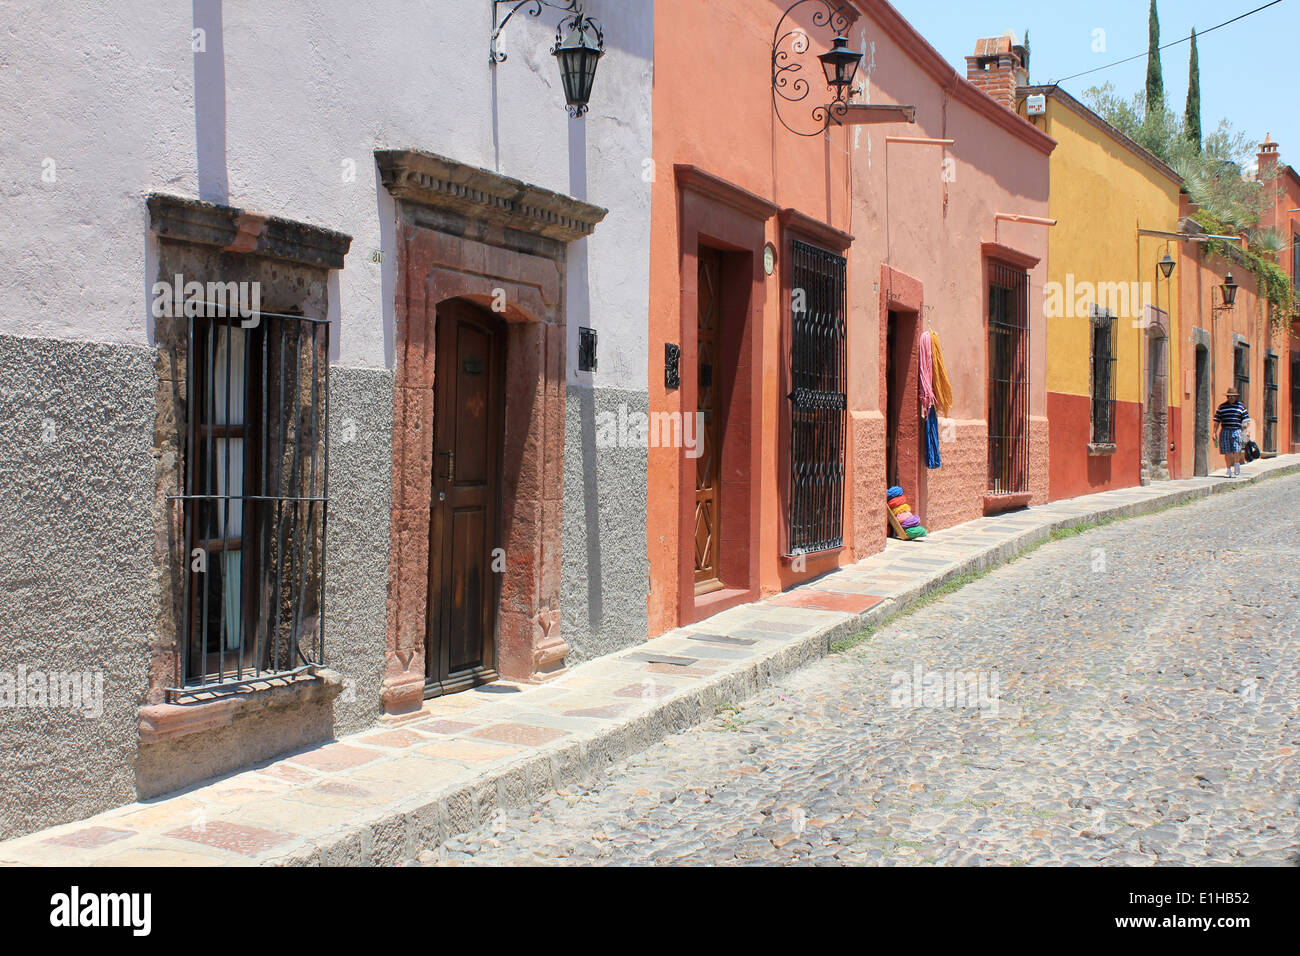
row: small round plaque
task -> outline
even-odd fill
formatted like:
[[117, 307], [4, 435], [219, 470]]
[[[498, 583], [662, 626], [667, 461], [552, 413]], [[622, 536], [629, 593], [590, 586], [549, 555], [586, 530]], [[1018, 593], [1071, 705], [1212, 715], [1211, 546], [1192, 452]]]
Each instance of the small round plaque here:
[[765, 273], [770, 276], [775, 273], [776, 263], [776, 250], [773, 244], [769, 243], [764, 247], [763, 260]]

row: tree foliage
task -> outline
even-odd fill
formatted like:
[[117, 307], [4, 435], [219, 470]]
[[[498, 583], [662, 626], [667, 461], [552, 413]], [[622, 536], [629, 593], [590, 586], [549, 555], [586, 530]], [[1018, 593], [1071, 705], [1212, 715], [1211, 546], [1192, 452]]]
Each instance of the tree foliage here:
[[1214, 131], [1203, 137], [1203, 142], [1194, 143], [1188, 132], [1185, 117], [1180, 118], [1167, 109], [1156, 112], [1146, 111], [1143, 96], [1136, 95], [1126, 100], [1117, 94], [1112, 83], [1107, 83], [1085, 91], [1084, 101], [1107, 122], [1148, 150], [1179, 173], [1193, 202], [1209, 210], [1219, 221], [1237, 230], [1249, 230], [1257, 225], [1268, 201], [1266, 193], [1257, 182], [1243, 178], [1242, 168], [1252, 158], [1254, 143], [1244, 132], [1236, 130], [1228, 120], [1222, 120]]
[[1202, 142], [1200, 84], [1199, 61], [1196, 32], [1194, 28], [1191, 33], [1191, 48], [1189, 64], [1189, 84], [1184, 119], [1184, 129], [1186, 138], [1198, 154], [1201, 152]]
[[1151, 0], [1149, 18], [1149, 44], [1146, 89], [1146, 111], [1152, 113], [1158, 113], [1164, 109], [1164, 89], [1160, 53], [1159, 24], [1156, 0]]

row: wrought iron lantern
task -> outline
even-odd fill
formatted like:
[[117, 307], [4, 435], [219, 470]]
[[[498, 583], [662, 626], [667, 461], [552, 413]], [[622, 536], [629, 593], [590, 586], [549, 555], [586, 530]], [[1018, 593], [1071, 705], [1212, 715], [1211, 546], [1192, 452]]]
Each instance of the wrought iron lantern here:
[[1224, 306], [1230, 308], [1234, 306], [1237, 293], [1239, 286], [1234, 279], [1230, 271], [1226, 273], [1224, 284], [1221, 285], [1221, 292], [1223, 299]]
[[[774, 32], [772, 50], [772, 97], [777, 118], [789, 132], [804, 136], [818, 136], [826, 130], [833, 119], [842, 120], [848, 114], [852, 86], [863, 55], [851, 49], [846, 35], [857, 14], [851, 3], [828, 0], [795, 0], [778, 21]], [[812, 44], [808, 33], [795, 23], [793, 15], [806, 4], [813, 4], [808, 21], [812, 26], [833, 34], [831, 49], [815, 58], [820, 61], [828, 89], [835, 93], [830, 103], [816, 103], [807, 120], [801, 117], [792, 124], [785, 114], [812, 95], [814, 86], [802, 73], [811, 65], [809, 53]]]
[[[574, 117], [580, 117], [587, 112], [598, 61], [604, 54], [603, 34], [597, 21], [579, 11], [573, 18], [561, 24], [557, 31], [556, 42], [551, 52], [556, 58], [560, 66], [569, 114]], [[565, 25], [569, 28], [567, 37], [563, 37]]]
[[[522, 7], [528, 16], [539, 17], [544, 6], [574, 14], [567, 19], [561, 19], [551, 51], [559, 66], [566, 98], [566, 108], [571, 116], [582, 117], [587, 111], [598, 62], [605, 52], [603, 32], [598, 21], [585, 14], [580, 0], [493, 0], [493, 30], [490, 46], [490, 61], [493, 65], [506, 61], [507, 55], [499, 46], [498, 41], [507, 23]], [[511, 8], [498, 20], [498, 9], [504, 5]]]
[[1163, 258], [1158, 262], [1158, 266], [1164, 278], [1169, 279], [1173, 273], [1176, 263], [1167, 251]]
[[848, 48], [848, 38], [841, 35], [835, 37], [832, 49], [818, 57], [823, 66], [828, 86], [836, 91], [836, 103], [847, 98], [847, 90], [852, 84], [863, 55]]

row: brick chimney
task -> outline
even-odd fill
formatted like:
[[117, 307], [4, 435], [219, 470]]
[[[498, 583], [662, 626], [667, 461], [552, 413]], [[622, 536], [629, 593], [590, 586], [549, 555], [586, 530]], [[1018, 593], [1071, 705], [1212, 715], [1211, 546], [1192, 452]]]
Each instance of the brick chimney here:
[[1027, 53], [1024, 47], [1015, 43], [1012, 35], [1007, 34], [1000, 37], [980, 39], [976, 44], [974, 55], [967, 57], [967, 79], [1009, 110], [1016, 111], [1016, 92], [1018, 87], [1029, 84], [1026, 66]]
[[1279, 156], [1279, 144], [1271, 140], [1271, 134], [1266, 133], [1266, 140], [1260, 144], [1260, 149], [1257, 155], [1258, 169], [1258, 178], [1262, 180], [1266, 175], [1275, 172], [1278, 164]]

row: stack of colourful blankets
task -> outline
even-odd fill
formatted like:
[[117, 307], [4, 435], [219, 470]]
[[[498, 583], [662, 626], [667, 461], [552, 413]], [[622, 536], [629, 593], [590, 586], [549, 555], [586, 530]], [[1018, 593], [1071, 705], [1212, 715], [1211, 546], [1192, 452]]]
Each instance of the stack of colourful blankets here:
[[928, 533], [922, 525], [919, 517], [913, 513], [904, 495], [903, 489], [899, 486], [891, 486], [887, 491], [887, 504], [903, 529], [909, 540], [924, 537]]

